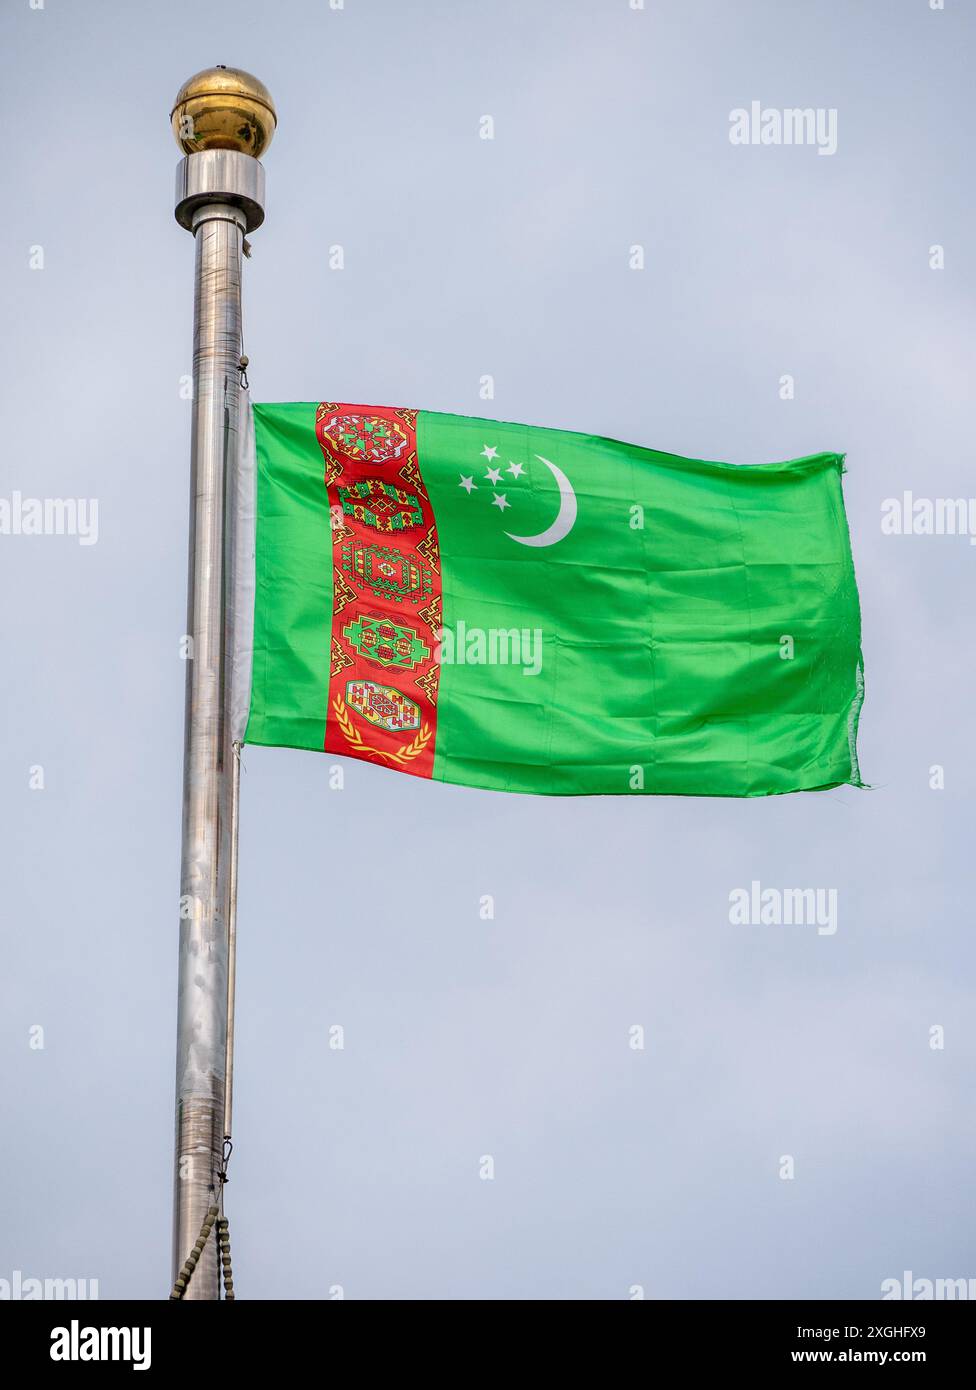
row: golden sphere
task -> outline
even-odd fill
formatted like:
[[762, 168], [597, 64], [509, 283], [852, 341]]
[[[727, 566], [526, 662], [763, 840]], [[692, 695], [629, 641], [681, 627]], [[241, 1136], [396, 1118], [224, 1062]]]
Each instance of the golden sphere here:
[[179, 147], [186, 154], [209, 149], [229, 149], [260, 157], [270, 144], [276, 127], [275, 107], [267, 88], [254, 76], [242, 70], [220, 66], [200, 72], [187, 81], [179, 91], [171, 115], [172, 128]]

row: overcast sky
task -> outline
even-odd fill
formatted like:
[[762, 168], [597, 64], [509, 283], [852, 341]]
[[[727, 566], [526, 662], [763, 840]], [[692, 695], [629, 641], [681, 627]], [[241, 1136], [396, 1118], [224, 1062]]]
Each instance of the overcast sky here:
[[[217, 61], [253, 70], [274, 93], [280, 129], [266, 159], [269, 205], [245, 274], [245, 331], [254, 399], [389, 402], [608, 434], [684, 455], [751, 462], [846, 450], [845, 489], [863, 609], [866, 685], [859, 758], [871, 787], [746, 802], [666, 798], [538, 799], [469, 791], [346, 761], [344, 790], [329, 790], [330, 756], [247, 749], [242, 789], [235, 1141], [228, 1198], [239, 1298], [593, 1298], [879, 1297], [885, 1278], [976, 1276], [973, 1242], [973, 548], [965, 536], [882, 535], [882, 502], [890, 496], [959, 497], [973, 493], [972, 5], [924, 0], [646, 0], [426, 0], [126, 4], [119, 0], [5, 0], [0, 26], [5, 199], [0, 241], [3, 496], [97, 498], [99, 538], [0, 536], [3, 672], [0, 731], [0, 833], [4, 847], [0, 1003], [0, 1275], [98, 1278], [101, 1296], [165, 1297], [169, 1283], [189, 441], [192, 239], [173, 222], [171, 104], [183, 79]], [[729, 893], [751, 884], [837, 889], [837, 928], [731, 925]], [[729, 112], [751, 105], [836, 111], [836, 147], [731, 144]]]

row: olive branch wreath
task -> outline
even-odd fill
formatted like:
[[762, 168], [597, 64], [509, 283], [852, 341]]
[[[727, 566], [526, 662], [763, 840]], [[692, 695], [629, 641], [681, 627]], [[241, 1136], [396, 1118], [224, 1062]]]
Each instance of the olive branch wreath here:
[[401, 765], [411, 761], [423, 753], [431, 737], [431, 731], [427, 723], [423, 724], [419, 732], [413, 740], [394, 751], [380, 749], [366, 743], [354, 726], [342, 696], [336, 695], [333, 702], [333, 709], [342, 732], [354, 750], [359, 753], [375, 755]]

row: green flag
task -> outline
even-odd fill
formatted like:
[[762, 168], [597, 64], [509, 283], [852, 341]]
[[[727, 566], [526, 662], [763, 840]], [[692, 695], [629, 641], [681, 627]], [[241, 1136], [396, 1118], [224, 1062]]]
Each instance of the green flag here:
[[253, 649], [246, 743], [326, 750], [428, 778], [495, 790], [556, 794], [652, 793], [751, 796], [860, 783], [855, 732], [862, 696], [859, 607], [842, 494], [843, 456], [829, 452], [778, 464], [736, 465], [687, 459], [601, 437], [417, 410], [325, 403], [257, 405], [253, 408], [257, 466]]

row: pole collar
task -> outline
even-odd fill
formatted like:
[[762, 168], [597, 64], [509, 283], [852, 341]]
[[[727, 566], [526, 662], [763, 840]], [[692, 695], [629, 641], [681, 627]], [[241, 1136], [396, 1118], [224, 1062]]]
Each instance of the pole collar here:
[[177, 166], [175, 216], [178, 223], [191, 233], [200, 219], [193, 217], [197, 210], [211, 204], [224, 204], [240, 210], [245, 216], [244, 230], [250, 234], [264, 222], [265, 172], [261, 163], [251, 155], [231, 150], [216, 149], [195, 152], [184, 157]]

